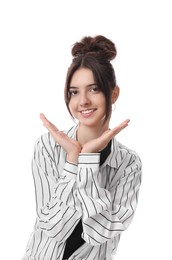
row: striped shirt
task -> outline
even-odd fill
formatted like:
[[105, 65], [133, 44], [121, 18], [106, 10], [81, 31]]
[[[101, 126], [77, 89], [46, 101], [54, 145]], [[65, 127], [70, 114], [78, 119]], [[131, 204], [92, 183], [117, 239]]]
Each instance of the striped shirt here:
[[[35, 188], [37, 218], [34, 228], [27, 245], [25, 254], [22, 260], [62, 260], [67, 238], [71, 235], [79, 221], [82, 220], [82, 226], [83, 230], [82, 237], [85, 243], [80, 247], [70, 256], [69, 260], [111, 260], [115, 254], [121, 234], [129, 225], [132, 221], [138, 200], [138, 195], [141, 182], [141, 162], [137, 153], [126, 147], [113, 138], [111, 144], [111, 152], [103, 164], [100, 166], [100, 153], [89, 153], [79, 154], [78, 160], [78, 164], [73, 164], [66, 160], [66, 153], [60, 145], [56, 143], [50, 133], [46, 133], [36, 140], [32, 165], [32, 169]], [[76, 139], [76, 134], [77, 126], [73, 126], [70, 130], [66, 132], [69, 137]]]

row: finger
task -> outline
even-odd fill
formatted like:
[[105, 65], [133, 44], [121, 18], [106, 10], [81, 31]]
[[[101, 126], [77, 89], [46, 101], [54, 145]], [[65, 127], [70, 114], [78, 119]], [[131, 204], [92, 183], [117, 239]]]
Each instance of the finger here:
[[113, 131], [116, 135], [118, 133], [126, 127], [129, 125], [127, 124], [131, 121], [128, 119], [127, 119], [124, 121], [116, 127], [112, 129], [112, 133]]
[[44, 114], [40, 114], [40, 118], [44, 124], [45, 125], [51, 127], [51, 126], [55, 127], [55, 125], [54, 125], [46, 118]]
[[124, 121], [116, 127], [117, 132], [119, 130], [120, 130], [124, 129], [127, 125], [128, 127], [128, 124], [130, 120], [129, 121], [128, 119]]
[[127, 124], [131, 121], [128, 119], [127, 119], [124, 121], [116, 127], [108, 131], [108, 133], [107, 133], [110, 139], [111, 139], [125, 128], [129, 125]]
[[50, 123], [50, 122], [45, 116], [43, 113], [40, 113], [40, 118], [43, 122], [44, 123]]
[[44, 114], [41, 113], [40, 115], [40, 119], [42, 120], [44, 126], [51, 132], [54, 131], [52, 132], [56, 132], [60, 130], [46, 118]]

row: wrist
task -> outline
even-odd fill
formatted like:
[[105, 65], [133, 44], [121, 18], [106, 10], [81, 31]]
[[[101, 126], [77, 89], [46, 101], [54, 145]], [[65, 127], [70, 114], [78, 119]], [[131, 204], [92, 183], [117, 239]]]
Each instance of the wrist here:
[[73, 163], [73, 164], [77, 164], [78, 162], [78, 158], [79, 154], [70, 154], [68, 155], [67, 156], [67, 161]]
[[85, 149], [83, 148], [80, 153], [95, 153], [97, 152], [90, 149], [88, 150], [89, 149]]

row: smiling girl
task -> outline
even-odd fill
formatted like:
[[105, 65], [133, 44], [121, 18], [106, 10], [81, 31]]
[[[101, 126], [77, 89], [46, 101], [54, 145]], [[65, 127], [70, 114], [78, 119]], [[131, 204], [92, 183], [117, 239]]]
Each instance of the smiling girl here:
[[116, 47], [112, 41], [103, 36], [99, 35], [95, 37], [84, 37], [80, 42], [76, 42], [72, 49], [73, 59], [67, 73], [65, 89], [65, 101], [70, 114], [78, 122], [67, 131], [61, 131], [46, 118], [43, 113], [39, 115], [48, 132], [40, 137], [36, 142], [32, 164], [32, 169], [35, 187], [37, 216], [35, 226], [28, 243], [25, 255], [23, 260], [58, 260], [67, 259], [108, 260], [112, 259], [116, 251], [121, 234], [131, 223], [136, 209], [141, 181], [141, 162], [138, 154], [116, 140], [116, 135], [129, 124], [128, 118], [118, 126], [110, 129], [109, 125], [112, 111], [112, 106], [118, 98], [119, 92], [113, 67], [110, 61], [116, 57]]

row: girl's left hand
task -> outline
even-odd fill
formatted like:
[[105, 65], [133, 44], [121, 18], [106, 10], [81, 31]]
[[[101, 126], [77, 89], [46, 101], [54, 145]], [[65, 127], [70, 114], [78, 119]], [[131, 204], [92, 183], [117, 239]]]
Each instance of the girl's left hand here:
[[106, 131], [99, 137], [95, 139], [91, 140], [85, 144], [84, 145], [81, 151], [81, 153], [97, 153], [104, 149], [112, 138], [115, 136], [126, 127], [129, 125], [127, 124], [131, 121], [128, 119], [127, 119], [124, 121], [116, 127], [112, 129], [110, 129]]

